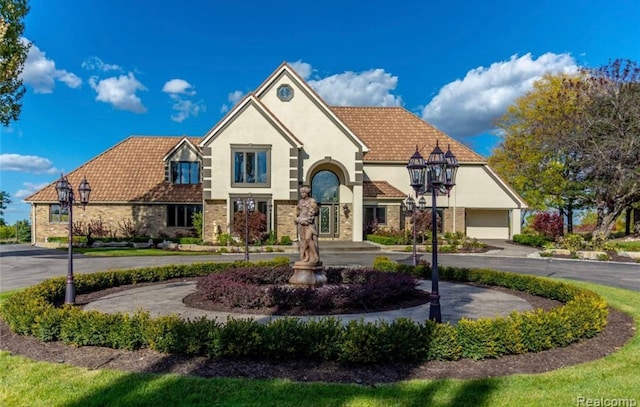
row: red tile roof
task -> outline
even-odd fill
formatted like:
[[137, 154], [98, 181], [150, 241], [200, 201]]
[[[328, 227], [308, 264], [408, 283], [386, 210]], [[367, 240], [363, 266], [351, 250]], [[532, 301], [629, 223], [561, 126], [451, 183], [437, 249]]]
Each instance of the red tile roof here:
[[391, 185], [385, 181], [363, 181], [363, 196], [366, 198], [405, 198], [406, 194]]
[[400, 107], [331, 107], [332, 110], [345, 125], [350, 129], [369, 147], [369, 152], [364, 155], [364, 162], [381, 161], [399, 161], [406, 162], [418, 146], [422, 155], [427, 158], [435, 146], [437, 141], [444, 152], [449, 144], [459, 162], [486, 162], [486, 160], [468, 147], [453, 139], [405, 109]]
[[[176, 185], [165, 181], [165, 164], [162, 158], [185, 137], [151, 137], [131, 136], [68, 174], [69, 183], [76, 189], [85, 176], [92, 187], [90, 202], [155, 202], [170, 203], [174, 202], [197, 203], [202, 202], [202, 185]], [[44, 202], [57, 202], [57, 193], [55, 189], [56, 179], [53, 183], [25, 199], [25, 201]], [[194, 145], [198, 144], [200, 138], [189, 138]]]
[[[176, 185], [165, 181], [165, 164], [162, 158], [185, 137], [131, 136], [68, 174], [69, 182], [76, 188], [85, 176], [92, 187], [91, 202], [146, 202], [169, 203], [175, 202], [202, 203], [202, 185]], [[448, 144], [460, 162], [486, 162], [483, 158], [464, 145], [451, 138], [403, 108], [375, 107], [330, 107], [337, 117], [360, 138], [370, 149], [364, 158], [364, 162], [393, 161], [405, 163], [415, 150], [417, 144], [426, 159], [438, 140], [445, 152]], [[404, 197], [403, 193], [383, 181], [365, 182], [364, 197]], [[57, 202], [55, 187], [56, 181], [24, 200], [30, 202]], [[189, 137], [196, 147], [202, 138]]]

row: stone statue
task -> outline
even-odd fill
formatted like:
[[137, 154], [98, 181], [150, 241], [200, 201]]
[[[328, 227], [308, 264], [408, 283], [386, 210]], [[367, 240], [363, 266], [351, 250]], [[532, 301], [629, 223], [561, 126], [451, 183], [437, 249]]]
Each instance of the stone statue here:
[[304, 185], [300, 189], [301, 198], [297, 206], [295, 222], [299, 227], [299, 241], [300, 261], [312, 265], [319, 263], [318, 234], [315, 223], [315, 219], [319, 213], [319, 209], [316, 200], [310, 196], [310, 189]]
[[320, 287], [328, 281], [319, 258], [318, 232], [315, 223], [316, 218], [319, 213], [319, 208], [315, 199], [310, 196], [310, 188], [303, 185], [300, 189], [300, 194], [301, 198], [297, 204], [295, 222], [299, 228], [299, 242], [300, 260], [294, 263], [293, 267], [294, 273], [289, 281], [291, 284], [309, 287]]

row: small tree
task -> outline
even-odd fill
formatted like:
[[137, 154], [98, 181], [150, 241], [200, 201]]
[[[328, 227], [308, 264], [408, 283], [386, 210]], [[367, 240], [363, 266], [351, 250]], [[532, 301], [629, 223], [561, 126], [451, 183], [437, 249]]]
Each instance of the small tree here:
[[198, 239], [202, 240], [203, 238], [203, 216], [202, 212], [197, 212], [192, 215], [192, 220], [193, 228], [195, 229], [195, 233], [198, 238]]
[[[258, 211], [250, 212], [248, 216], [248, 232], [249, 242], [255, 242], [259, 240], [262, 240], [266, 232], [266, 216], [262, 213]], [[235, 212], [233, 220], [233, 227], [234, 235], [244, 241], [245, 231], [245, 212]]]
[[557, 213], [545, 212], [541, 212], [536, 214], [533, 220], [532, 224], [532, 228], [539, 233], [550, 238], [555, 239], [563, 235], [563, 219], [561, 215]]
[[18, 242], [31, 242], [31, 226], [29, 221], [25, 219], [16, 222], [15, 226], [17, 237]]

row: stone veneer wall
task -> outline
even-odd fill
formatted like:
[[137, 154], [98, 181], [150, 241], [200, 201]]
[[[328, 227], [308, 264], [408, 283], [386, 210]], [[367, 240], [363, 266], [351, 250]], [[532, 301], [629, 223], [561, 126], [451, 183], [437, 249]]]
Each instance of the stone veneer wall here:
[[[215, 243], [217, 240], [217, 235], [220, 233], [229, 233], [227, 219], [228, 208], [226, 200], [205, 200], [203, 208], [203, 219], [204, 227], [203, 240], [207, 242], [211, 242]], [[217, 232], [213, 230], [217, 227]]]
[[[465, 212], [466, 214], [465, 208], [455, 207], [457, 208], [445, 208], [444, 213], [444, 232], [460, 232], [465, 233], [466, 231], [465, 224], [466, 226]], [[453, 221], [454, 209], [455, 211], [455, 231], [454, 228]]]
[[274, 220], [276, 235], [279, 239], [284, 236], [288, 236], [293, 240], [298, 239], [297, 230], [295, 222], [296, 210], [297, 201], [287, 200], [274, 200], [275, 213], [274, 211], [275, 218]]
[[[104, 226], [109, 228], [115, 236], [123, 236], [122, 226], [128, 221], [134, 224], [140, 236], [160, 237], [165, 236], [172, 237], [190, 235], [192, 228], [176, 227], [166, 227], [167, 216], [165, 204], [147, 205], [113, 204], [105, 205], [96, 205], [88, 204], [84, 210], [79, 206], [74, 206], [73, 215], [73, 223], [82, 222], [86, 223], [101, 219]], [[32, 238], [35, 243], [45, 242], [48, 237], [68, 236], [67, 222], [49, 223], [49, 204], [34, 204], [35, 220], [32, 231], [35, 227], [35, 232]]]

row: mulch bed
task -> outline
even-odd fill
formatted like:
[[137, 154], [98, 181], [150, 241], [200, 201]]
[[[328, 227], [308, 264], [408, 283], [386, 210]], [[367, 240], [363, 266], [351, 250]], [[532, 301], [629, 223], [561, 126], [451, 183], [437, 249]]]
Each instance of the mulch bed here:
[[[545, 372], [598, 359], [614, 352], [635, 335], [635, 322], [630, 316], [609, 307], [608, 323], [603, 332], [594, 338], [578, 342], [566, 347], [535, 353], [530, 353], [477, 361], [465, 359], [454, 361], [434, 361], [412, 364], [384, 364], [372, 366], [360, 366], [346, 365], [335, 362], [235, 360], [165, 354], [146, 349], [131, 351], [89, 346], [76, 348], [59, 342], [43, 342], [33, 337], [14, 335], [5, 323], [0, 320], [0, 349], [35, 360], [72, 365], [91, 369], [111, 369], [130, 372], [142, 372], [163, 374], [171, 373], [204, 377], [233, 377], [263, 379], [279, 378], [302, 382], [315, 381], [372, 385], [415, 379], [434, 379], [447, 378], [470, 379], [519, 374], [531, 374]], [[559, 304], [554, 301], [511, 290], [504, 290], [524, 298], [535, 308], [549, 309]], [[105, 291], [77, 297], [79, 303], [86, 303], [103, 296]], [[107, 291], [126, 289], [122, 287]]]

